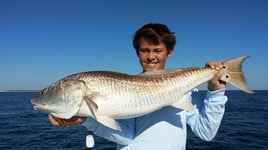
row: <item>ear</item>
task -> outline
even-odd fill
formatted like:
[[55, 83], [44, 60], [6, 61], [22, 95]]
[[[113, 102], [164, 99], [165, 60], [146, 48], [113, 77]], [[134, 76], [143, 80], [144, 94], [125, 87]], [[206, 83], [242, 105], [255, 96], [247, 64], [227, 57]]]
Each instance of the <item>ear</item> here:
[[172, 48], [168, 53], [168, 58], [170, 58], [173, 54], [174, 50]]

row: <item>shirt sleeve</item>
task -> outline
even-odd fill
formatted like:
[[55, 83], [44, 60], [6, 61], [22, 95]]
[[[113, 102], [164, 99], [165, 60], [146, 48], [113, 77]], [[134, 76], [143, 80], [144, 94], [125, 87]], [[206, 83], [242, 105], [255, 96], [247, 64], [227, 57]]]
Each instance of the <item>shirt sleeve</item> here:
[[207, 91], [207, 93], [204, 100], [201, 100], [199, 94], [198, 90], [194, 90], [192, 93], [192, 101], [196, 108], [194, 112], [188, 112], [186, 116], [186, 121], [187, 123], [191, 128], [194, 133], [203, 140], [209, 141], [213, 139], [215, 136], [217, 132], [224, 114], [225, 108], [225, 104], [227, 101], [227, 97], [223, 94], [225, 93], [225, 89], [220, 89], [222, 90], [212, 91]]
[[89, 130], [92, 131], [95, 135], [99, 136], [116, 143], [118, 144], [125, 145], [129, 144], [132, 140], [134, 135], [134, 128], [135, 122], [134, 124], [134, 119], [127, 119], [117, 120], [121, 128], [121, 131], [112, 129], [101, 124], [94, 119], [90, 117], [88, 117], [84, 123], [81, 125], [84, 126]]

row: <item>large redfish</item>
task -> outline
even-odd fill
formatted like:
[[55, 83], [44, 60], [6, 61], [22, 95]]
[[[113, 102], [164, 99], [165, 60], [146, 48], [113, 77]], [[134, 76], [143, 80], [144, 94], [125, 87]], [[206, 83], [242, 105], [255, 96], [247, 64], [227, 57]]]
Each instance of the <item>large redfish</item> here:
[[[162, 108], [162, 107], [171, 105], [177, 108], [185, 110], [193, 110], [194, 108], [189, 97], [188, 92], [211, 79], [219, 70], [208, 68], [187, 68], [183, 69], [176, 69], [151, 71], [138, 75], [131, 75], [114, 72], [102, 71], [96, 71], [79, 73], [68, 76], [58, 81], [41, 91], [37, 96], [32, 99], [32, 103], [35, 109], [50, 113], [56, 117], [68, 119], [74, 116], [88, 116], [92, 117], [104, 125], [114, 129], [120, 130], [120, 127], [115, 119], [122, 119], [135, 117], [147, 114]], [[242, 90], [248, 93], [254, 93], [247, 86], [242, 70], [242, 63], [248, 56], [243, 56], [231, 60], [224, 63], [224, 66], [221, 68], [224, 73], [221, 78], [222, 81], [225, 81]]]

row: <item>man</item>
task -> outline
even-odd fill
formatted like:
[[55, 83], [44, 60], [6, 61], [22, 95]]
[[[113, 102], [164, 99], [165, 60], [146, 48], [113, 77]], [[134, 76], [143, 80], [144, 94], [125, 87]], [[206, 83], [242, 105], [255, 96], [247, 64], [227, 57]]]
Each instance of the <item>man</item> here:
[[[135, 118], [118, 120], [122, 130], [118, 131], [104, 126], [91, 118], [75, 117], [68, 120], [56, 118], [49, 114], [49, 120], [52, 125], [67, 127], [73, 125], [79, 125], [81, 124], [86, 127], [97, 135], [105, 138], [118, 144], [117, 149], [124, 149], [138, 150], [149, 149], [164, 149], [168, 150], [179, 149], [185, 149], [186, 143], [186, 124], [190, 126], [193, 132], [202, 139], [208, 141], [213, 139], [217, 132], [224, 113], [225, 103], [227, 102], [227, 98], [224, 94], [226, 86], [226, 82], [218, 81], [223, 72], [218, 72], [208, 83], [208, 89], [207, 94], [204, 100], [200, 100], [197, 89], [193, 90], [189, 95], [195, 107], [195, 111], [191, 112], [175, 108], [171, 106], [165, 107], [159, 110], [143, 116]], [[163, 24], [146, 24], [136, 32], [133, 41], [133, 45], [136, 50], [137, 55], [144, 72], [152, 70], [164, 69], [167, 59], [172, 56], [176, 42], [176, 39], [172, 32]], [[222, 61], [206, 63], [206, 67], [212, 67], [220, 70], [223, 64]]]

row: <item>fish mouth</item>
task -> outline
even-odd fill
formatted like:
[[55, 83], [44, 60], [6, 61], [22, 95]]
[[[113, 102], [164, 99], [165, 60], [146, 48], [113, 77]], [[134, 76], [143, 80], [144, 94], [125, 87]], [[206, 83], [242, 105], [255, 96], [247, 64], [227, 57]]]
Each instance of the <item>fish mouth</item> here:
[[34, 99], [31, 99], [31, 103], [34, 105], [37, 105], [38, 103], [37, 99], [36, 98], [32, 98]]
[[46, 111], [46, 107], [47, 109], [46, 105], [42, 104], [38, 104], [36, 100], [37, 99], [32, 99], [31, 102], [33, 104], [33, 108], [36, 110]]
[[43, 111], [41, 112], [51, 113], [50, 109], [48, 109], [48, 107], [46, 105], [34, 104], [34, 107], [33, 105], [34, 110]]
[[36, 103], [35, 99], [32, 99], [31, 102], [32, 104], [36, 104]]
[[33, 108], [36, 110], [43, 110], [44, 111], [43, 107], [44, 108], [43, 106], [38, 104], [34, 104]]
[[33, 106], [34, 104], [34, 107], [45, 107], [46, 104], [42, 104], [37, 101], [36, 99], [32, 99], [31, 102]]
[[41, 110], [43, 110], [39, 108], [41, 107], [37, 106], [32, 107], [36, 110]]
[[34, 99], [33, 101], [32, 99], [33, 109], [36, 110], [47, 113], [52, 114], [57, 117], [60, 116], [64, 116], [65, 113], [66, 115], [66, 111], [64, 110], [58, 109], [60, 110], [55, 109], [55, 106], [52, 106], [48, 104], [45, 104], [35, 103]]

